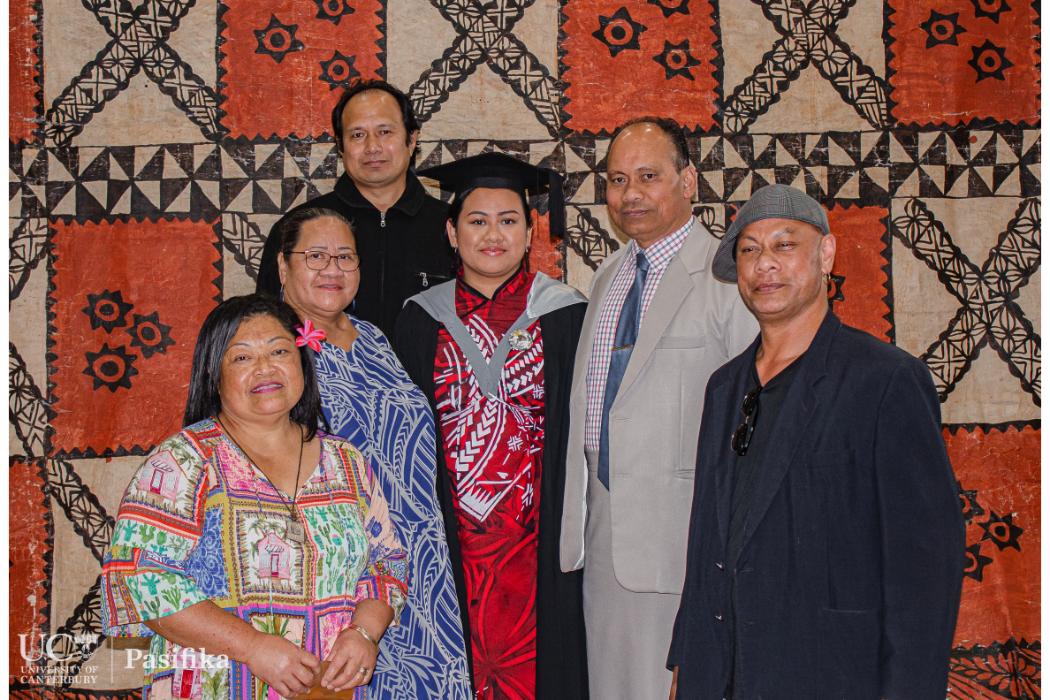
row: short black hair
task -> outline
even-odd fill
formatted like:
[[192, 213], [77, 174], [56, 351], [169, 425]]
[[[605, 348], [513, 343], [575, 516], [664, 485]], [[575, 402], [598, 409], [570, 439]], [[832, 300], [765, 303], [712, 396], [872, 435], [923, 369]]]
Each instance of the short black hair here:
[[420, 130], [420, 126], [411, 103], [406, 94], [386, 81], [375, 79], [357, 81], [343, 93], [332, 112], [332, 127], [338, 152], [342, 154], [343, 142], [343, 131], [342, 118], [345, 107], [352, 98], [361, 93], [371, 90], [377, 90], [385, 92], [393, 97], [398, 105], [402, 116], [402, 120], [406, 133], [406, 146], [410, 141], [412, 135]]
[[303, 225], [312, 220], [324, 218], [333, 218], [345, 224], [350, 231], [351, 235], [355, 236], [354, 228], [347, 218], [336, 210], [324, 207], [305, 207], [294, 210], [285, 216], [276, 223], [270, 235], [278, 237], [280, 254], [287, 260], [299, 241]]
[[[193, 356], [189, 390], [183, 419], [184, 425], [188, 426], [210, 417], [217, 417], [222, 407], [219, 389], [223, 357], [230, 343], [243, 321], [256, 316], [272, 316], [294, 337], [301, 322], [293, 309], [285, 303], [266, 295], [252, 294], [228, 298], [209, 313], [199, 332]], [[311, 440], [316, 434], [319, 424], [325, 425], [312, 351], [307, 347], [298, 348], [304, 383], [303, 393], [290, 412], [291, 419], [304, 427], [306, 440]]]
[[623, 130], [637, 124], [651, 124], [659, 129], [666, 135], [673, 145], [674, 151], [673, 157], [675, 166], [679, 172], [688, 166], [691, 161], [685, 131], [674, 121], [664, 117], [644, 116], [629, 120], [616, 128], [610, 141], [610, 150], [613, 143]]

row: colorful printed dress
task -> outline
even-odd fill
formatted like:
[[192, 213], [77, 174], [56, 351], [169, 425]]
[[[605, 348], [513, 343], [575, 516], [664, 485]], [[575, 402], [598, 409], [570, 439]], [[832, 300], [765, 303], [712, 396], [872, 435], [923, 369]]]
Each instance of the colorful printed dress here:
[[[109, 636], [152, 636], [147, 662], [144, 696], [187, 698], [255, 698], [276, 696], [263, 682], [253, 677], [245, 664], [197, 654], [158, 636], [143, 623], [208, 600], [264, 632], [278, 634], [324, 659], [340, 631], [349, 625], [357, 599], [374, 598], [393, 606], [396, 618], [404, 603], [407, 577], [406, 557], [389, 518], [385, 499], [364, 458], [350, 443], [321, 433], [321, 458], [295, 499], [299, 521], [305, 524], [306, 540], [302, 545], [286, 535], [288, 503], [211, 418], [189, 427], [160, 444], [139, 468], [123, 496], [110, 547], [102, 563], [102, 624]], [[354, 698], [370, 697], [362, 687]]]
[[[535, 698], [536, 611], [538, 507], [544, 432], [543, 340], [537, 319], [516, 336], [523, 340], [508, 353], [496, 393], [484, 393], [462, 348], [445, 327], [439, 332], [434, 374], [435, 398], [444, 447], [445, 465], [450, 477], [469, 609], [476, 693], [479, 698]], [[522, 272], [511, 279], [489, 300], [460, 280], [455, 293], [456, 313], [485, 359], [490, 360], [501, 340], [524, 311], [533, 276]]]
[[470, 697], [470, 680], [459, 607], [443, 520], [435, 486], [435, 425], [427, 399], [408, 376], [382, 333], [372, 324], [354, 318], [359, 335], [348, 351], [326, 342], [315, 356], [323, 408], [332, 432], [359, 446], [374, 470], [390, 508], [390, 515], [409, 557], [409, 590], [398, 628], [391, 628], [382, 640], [377, 666], [370, 687], [370, 697], [394, 700], [440, 698], [444, 700], [465, 700]]

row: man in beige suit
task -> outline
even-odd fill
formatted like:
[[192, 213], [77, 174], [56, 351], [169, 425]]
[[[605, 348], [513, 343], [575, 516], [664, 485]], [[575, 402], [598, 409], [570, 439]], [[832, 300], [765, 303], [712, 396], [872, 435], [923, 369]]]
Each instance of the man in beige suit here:
[[584, 569], [584, 600], [591, 696], [602, 700], [667, 698], [672, 678], [665, 665], [682, 586], [697, 443], [705, 385], [712, 372], [744, 349], [757, 335], [757, 323], [741, 301], [736, 288], [713, 278], [710, 264], [719, 242], [691, 214], [697, 179], [681, 129], [667, 119], [649, 118], [621, 126], [612, 140], [607, 158], [607, 204], [610, 220], [632, 240], [606, 260], [595, 275], [576, 359], [572, 391], [561, 548], [562, 570]]

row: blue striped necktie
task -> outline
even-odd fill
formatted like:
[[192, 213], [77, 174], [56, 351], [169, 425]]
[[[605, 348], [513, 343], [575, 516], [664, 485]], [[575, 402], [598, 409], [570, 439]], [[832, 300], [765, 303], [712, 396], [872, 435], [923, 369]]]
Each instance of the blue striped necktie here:
[[615, 333], [603, 400], [597, 475], [601, 483], [608, 489], [609, 483], [609, 414], [611, 406], [617, 394], [636, 341], [640, 323], [642, 296], [649, 268], [649, 264], [644, 252], [638, 252], [636, 258], [635, 278], [621, 309]]

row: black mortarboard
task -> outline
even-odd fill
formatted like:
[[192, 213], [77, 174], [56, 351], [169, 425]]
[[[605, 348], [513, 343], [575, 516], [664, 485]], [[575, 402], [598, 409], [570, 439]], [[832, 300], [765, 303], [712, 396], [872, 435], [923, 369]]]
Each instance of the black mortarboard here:
[[[561, 175], [553, 169], [535, 166], [503, 153], [491, 152], [465, 158], [419, 171], [418, 175], [438, 181], [442, 190], [461, 196], [477, 187], [508, 189], [525, 193], [527, 199], [548, 193], [547, 208], [550, 214], [550, 231], [553, 236], [562, 237], [565, 230], [565, 217]], [[537, 210], [543, 213], [544, 208], [538, 205]]]

